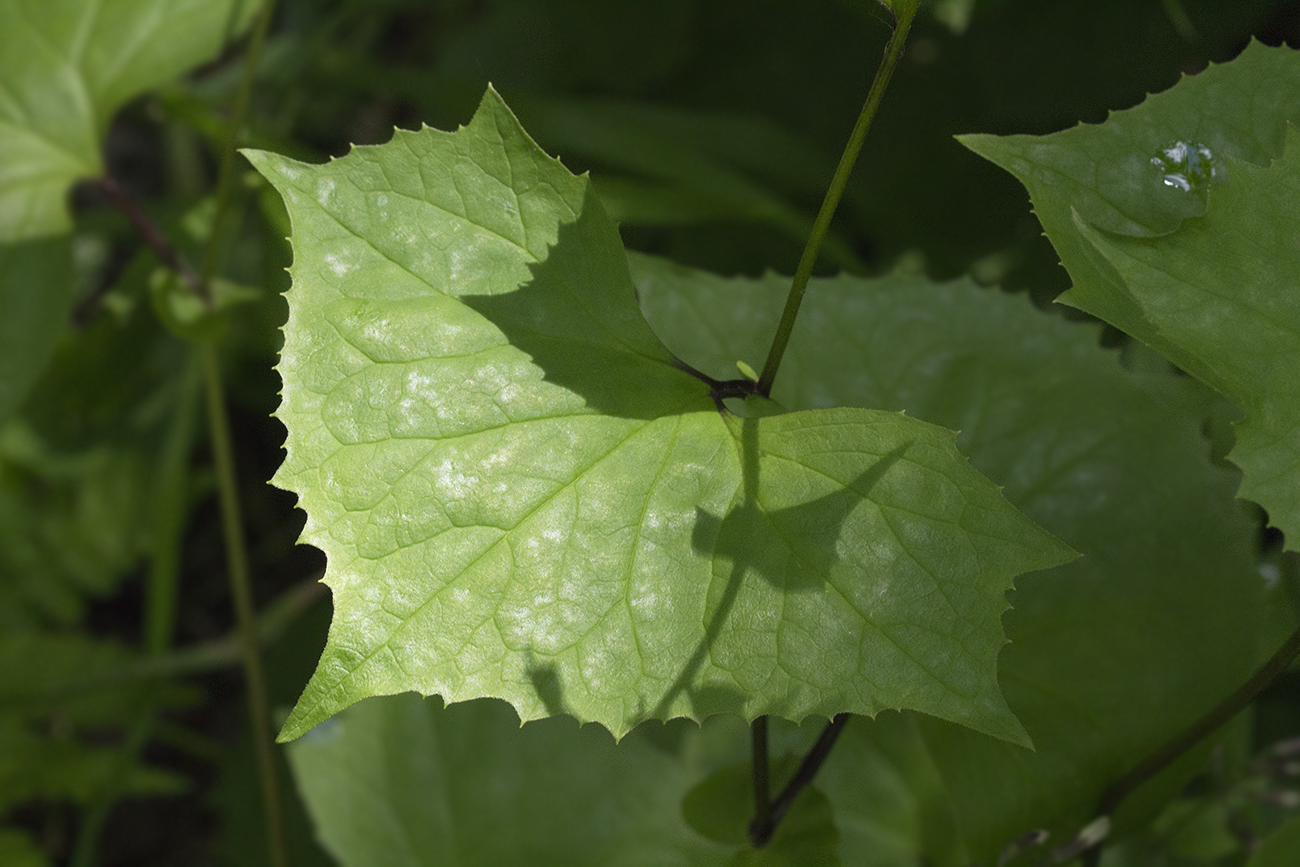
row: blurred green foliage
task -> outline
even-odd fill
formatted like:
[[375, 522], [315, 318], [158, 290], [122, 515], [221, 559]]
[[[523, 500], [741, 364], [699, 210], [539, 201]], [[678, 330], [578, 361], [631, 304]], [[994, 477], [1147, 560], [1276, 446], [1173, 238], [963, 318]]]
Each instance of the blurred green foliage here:
[[[0, 864], [264, 864], [252, 767], [233, 655], [219, 650], [232, 625], [191, 350], [151, 312], [149, 280], [155, 264], [126, 220], [85, 184], [71, 194], [72, 234], [0, 250], [0, 860]], [[576, 171], [590, 170], [629, 247], [730, 276], [790, 271], [888, 34], [886, 11], [867, 0], [281, 0], [260, 70], [244, 143], [315, 161], [345, 153], [350, 144], [386, 142], [394, 126], [453, 128], [467, 118], [490, 80], [540, 144]], [[1048, 300], [1069, 286], [1017, 181], [953, 141], [956, 133], [1045, 133], [1104, 117], [1244, 49], [1249, 38], [1300, 46], [1300, 5], [1293, 0], [1101, 0], [1088, 4], [1014, 0], [941, 0], [924, 9], [848, 192], [819, 270], [875, 275], [899, 268], [941, 279], [962, 275]], [[293, 546], [302, 523], [290, 497], [265, 485], [281, 459], [274, 364], [285, 307], [288, 221], [277, 196], [245, 168], [216, 273], [261, 295], [235, 309], [221, 340], [259, 604], [320, 576], [320, 556]], [[212, 193], [242, 59], [238, 40], [198, 69], [172, 65], [139, 97], [116, 93], [99, 125], [102, 163], [193, 262], [202, 250], [185, 221]], [[1268, 747], [1300, 732], [1294, 672], [1228, 734], [1192, 791], [1108, 855], [1107, 865], [1243, 865], [1252, 840], [1293, 812], [1289, 757]], [[870, 738], [850, 733], [823, 783], [826, 792], [908, 807], [841, 832], [882, 854], [879, 863], [907, 864], [919, 836], [956, 859], [961, 853], [930, 754], [917, 748], [910, 718], [887, 717]], [[328, 622], [328, 603], [316, 602], [283, 635], [270, 654], [273, 702], [291, 704], [311, 670]], [[1298, 569], [1274, 535], [1261, 534], [1260, 562], [1280, 635], [1294, 627]], [[325, 863], [295, 796], [291, 804], [295, 864]], [[1297, 831], [1294, 818], [1261, 848], [1252, 865], [1288, 864]], [[743, 759], [719, 749], [708, 774]]]

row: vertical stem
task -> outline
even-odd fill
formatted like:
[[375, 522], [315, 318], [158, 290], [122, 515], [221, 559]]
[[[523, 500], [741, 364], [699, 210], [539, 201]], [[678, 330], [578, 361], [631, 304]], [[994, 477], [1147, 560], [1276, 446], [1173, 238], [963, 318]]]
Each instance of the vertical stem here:
[[263, 0], [263, 5], [252, 35], [246, 57], [240, 86], [232, 113], [229, 132], [222, 155], [218, 181], [216, 206], [211, 235], [206, 248], [201, 271], [202, 285], [208, 285], [215, 274], [223, 226], [229, 207], [231, 196], [236, 152], [246, 119], [251, 98], [252, 87], [269, 26], [275, 10], [275, 0]]
[[215, 344], [208, 342], [199, 346], [205, 373], [210, 436], [214, 458], [228, 571], [240, 638], [254, 746], [257, 757], [271, 859], [273, 867], [286, 867], [288, 860], [284, 832], [279, 785], [272, 745], [267, 694], [257, 639], [248, 563], [243, 534], [229, 421], [226, 413], [218, 353]]
[[802, 298], [826, 234], [864, 141], [904, 47], [917, 6], [916, 0], [905, 0], [897, 3], [895, 26], [870, 90], [828, 189], [795, 273], [784, 311], [757, 386], [758, 392], [769, 398], [775, 377], [790, 337]]
[[192, 351], [187, 353], [185, 369], [179, 381], [179, 394], [155, 469], [153, 491], [153, 542], [147, 578], [144, 619], [144, 642], [146, 651], [152, 655], [161, 654], [170, 648], [174, 632], [180, 574], [180, 554], [188, 494], [189, 466], [198, 415], [198, 399], [201, 387], [201, 378], [197, 355]]
[[752, 741], [752, 757], [755, 812], [750, 828], [750, 835], [755, 847], [761, 846], [771, 837], [773, 830], [769, 775], [768, 730], [768, 716], [762, 715], [754, 720], [751, 731]]
[[[257, 755], [271, 863], [276, 867], [286, 867], [288, 860], [280, 793], [270, 728], [268, 700], [257, 641], [247, 559], [238, 504], [234, 458], [216, 347], [212, 342], [201, 345], [207, 384], [211, 441], [215, 457], [230, 581], [241, 639], [254, 746]], [[245, 58], [243, 73], [232, 114], [218, 179], [216, 211], [201, 270], [202, 283], [207, 287], [215, 273], [234, 183], [235, 154], [246, 122], [255, 76], [275, 8], [275, 0], [264, 0]]]

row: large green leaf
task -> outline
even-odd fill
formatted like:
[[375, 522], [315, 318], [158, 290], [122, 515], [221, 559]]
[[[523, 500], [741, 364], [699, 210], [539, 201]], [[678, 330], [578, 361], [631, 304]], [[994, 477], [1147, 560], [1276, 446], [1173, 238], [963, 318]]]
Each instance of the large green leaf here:
[[1293, 296], [1300, 274], [1300, 249], [1294, 241], [1297, 201], [1292, 157], [1266, 171], [1256, 168], [1283, 156], [1289, 124], [1300, 122], [1300, 52], [1252, 43], [1236, 61], [1209, 69], [1098, 126], [1081, 126], [1048, 136], [965, 136], [962, 142], [1015, 174], [1029, 189], [1035, 209], [1075, 284], [1060, 300], [1098, 316], [1153, 347], [1179, 366], [1232, 398], [1246, 413], [1232, 459], [1246, 471], [1240, 494], [1263, 504], [1292, 547], [1300, 536], [1300, 384], [1294, 359], [1300, 343], [1300, 305]]
[[[1187, 379], [1134, 377], [1096, 346], [1097, 330], [1040, 314], [1022, 299], [961, 284], [933, 286], [915, 278], [814, 280], [805, 303], [808, 329], [798, 329], [777, 389], [794, 406], [852, 399], [909, 407], [963, 430], [963, 446], [1033, 514], [1090, 555], [1071, 565], [1020, 580], [1009, 622], [1015, 642], [1001, 653], [1003, 682], [1036, 742], [1035, 754], [922, 716], [890, 714], [852, 721], [817, 779], [812, 805], [829, 803], [835, 825], [815, 836], [822, 846], [839, 838], [839, 856], [845, 865], [992, 864], [1003, 844], [1031, 829], [1050, 826], [1058, 842], [1085, 821], [1102, 787], [1230, 687], [1249, 669], [1258, 596], [1249, 542], [1250, 526], [1231, 501], [1233, 478], [1207, 461], [1195, 401], [1186, 399]], [[697, 801], [706, 794], [711, 814], [746, 817], [753, 801], [733, 765], [745, 757], [745, 731], [726, 717], [714, 717], [663, 754], [645, 749], [660, 740], [653, 727], [633, 732], [617, 746], [558, 720], [518, 728], [504, 706], [480, 702], [446, 708], [399, 698], [355, 707], [289, 748], [297, 778], [323, 839], [344, 863], [365, 863], [370, 852], [400, 845], [411, 863], [474, 863], [472, 839], [494, 854], [525, 847], [538, 863], [582, 863], [618, 849], [645, 851], [654, 863], [726, 863], [739, 837], [712, 829]], [[725, 280], [639, 256], [631, 260], [644, 307], [674, 350], [717, 375], [762, 351], [783, 299], [785, 279]], [[441, 831], [479, 799], [495, 799], [493, 810], [523, 817], [508, 835], [467, 825], [454, 837]], [[605, 787], [609, 803], [588, 827], [587, 786]], [[676, 798], [689, 821], [725, 846], [712, 848], [677, 824]], [[774, 727], [774, 757], [807, 747], [786, 742]], [[830, 323], [837, 327], [834, 340], [800, 339]], [[642, 801], [628, 797], [627, 779], [642, 781]], [[534, 821], [531, 808], [545, 801], [548, 824]]]
[[1205, 216], [1187, 221], [1179, 231], [1156, 239], [1138, 239], [1103, 233], [1081, 222], [1077, 228], [1119, 273], [1130, 296], [1165, 338], [1196, 359], [1246, 415], [1234, 426], [1237, 442], [1228, 458], [1244, 470], [1240, 494], [1266, 507], [1272, 524], [1285, 531], [1289, 548], [1300, 551], [1300, 136], [1291, 134], [1284, 154], [1266, 169], [1227, 158], [1232, 182], [1213, 191]]
[[[1098, 330], [1041, 314], [1024, 299], [962, 283], [935, 285], [916, 277], [895, 276], [869, 281], [848, 277], [812, 281], [774, 395], [791, 408], [853, 403], [901, 408], [962, 431], [959, 444], [979, 469], [1004, 485], [1009, 500], [1085, 554], [1076, 562], [1018, 580], [1006, 623], [1012, 642], [1000, 655], [1001, 681], [1011, 706], [1034, 740], [1035, 753], [927, 717], [854, 721], [818, 783], [834, 804], [845, 864], [903, 863], [920, 852], [940, 866], [995, 862], [1002, 845], [1035, 828], [1051, 828], [1058, 843], [1088, 821], [1103, 789], [1245, 679], [1255, 658], [1261, 586], [1253, 565], [1251, 525], [1232, 498], [1235, 475], [1213, 466], [1200, 431], [1205, 390], [1186, 377], [1129, 375], [1097, 344]], [[717, 376], [739, 360], [760, 360], [785, 298], [785, 278], [723, 279], [638, 255], [631, 267], [648, 318], [674, 353]], [[897, 757], [900, 768], [884, 777], [860, 774], [853, 762], [883, 754]], [[863, 819], [883, 811], [896, 816], [897, 836], [881, 841], [879, 828]], [[1151, 798], [1175, 794], [1190, 770], [1182, 767]], [[927, 833], [955, 822], [957, 833]]]
[[288, 456], [275, 481], [297, 493], [309, 517], [303, 538], [326, 551], [336, 614], [322, 662], [281, 735], [289, 739], [364, 696], [415, 690], [454, 702], [482, 696], [505, 697], [525, 719], [563, 711], [623, 734], [639, 720], [728, 712], [802, 717], [910, 706], [1015, 741], [1024, 736], [1002, 701], [995, 679], [1003, 596], [1015, 574], [1058, 564], [1072, 556], [1067, 548], [1020, 517], [955, 449], [954, 433], [893, 412], [842, 408], [741, 418], [721, 408], [714, 382], [691, 372], [663, 347], [640, 316], [617, 231], [580, 179], [539, 150], [492, 91], [473, 121], [456, 133], [399, 132], [387, 146], [363, 148], [321, 167], [255, 151], [249, 157], [284, 196], [294, 228], [295, 263], [281, 370]]
[[69, 231], [71, 223], [64, 198], [72, 182], [103, 173], [100, 143], [113, 113], [128, 100], [212, 58], [257, 9], [257, 0], [11, 0], [0, 5], [0, 243], [27, 240]]
[[[1118, 274], [1079, 233], [1072, 213], [1099, 229], [1140, 237], [1158, 236], [1176, 230], [1185, 218], [1203, 213], [1210, 186], [1230, 180], [1227, 157], [1261, 165], [1281, 154], [1288, 122], [1300, 121], [1300, 52], [1252, 42], [1237, 60], [1209, 68], [1129, 110], [1112, 113], [1104, 124], [1079, 126], [1046, 136], [961, 135], [960, 142], [1015, 175], [1028, 189], [1036, 213], [1074, 284], [1059, 300], [1085, 310], [1153, 346], [1183, 368], [1218, 387], [1211, 371], [1168, 339], [1127, 292]], [[1206, 179], [1205, 152], [1213, 177]]]
[[605, 731], [563, 719], [537, 721], [520, 728], [518, 718], [501, 702], [482, 700], [440, 709], [438, 702], [407, 695], [365, 703], [324, 724], [289, 748], [290, 762], [322, 843], [343, 865], [444, 865], [448, 867], [514, 864], [569, 865], [722, 865], [733, 848], [697, 835], [682, 818], [679, 802], [699, 774], [699, 752], [672, 748], [672, 740], [699, 740], [698, 733], [678, 731], [662, 746], [640, 731], [616, 745]]

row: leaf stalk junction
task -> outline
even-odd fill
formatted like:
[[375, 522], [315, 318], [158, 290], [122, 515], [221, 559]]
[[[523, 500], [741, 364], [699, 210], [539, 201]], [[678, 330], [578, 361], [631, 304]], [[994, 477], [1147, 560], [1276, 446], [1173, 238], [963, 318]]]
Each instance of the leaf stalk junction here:
[[758, 394], [769, 397], [780, 364], [790, 338], [802, 299], [826, 235], [866, 137], [903, 50], [917, 6], [917, 0], [904, 0], [891, 10], [895, 18], [895, 26], [868, 94], [826, 193], [796, 270], [782, 316], [757, 385]]
[[[904, 48], [919, 0], [902, 0], [891, 5], [882, 1], [894, 18], [894, 27], [869, 91], [828, 188], [796, 270], [783, 312], [758, 382], [743, 379], [721, 382], [708, 380], [720, 412], [724, 398], [756, 395], [769, 399], [776, 375], [794, 327], [802, 299], [830, 225], [867, 135]], [[849, 714], [841, 713], [828, 723], [792, 778], [774, 801], [770, 799], [769, 763], [766, 716], [759, 716], [753, 723], [752, 738], [755, 815], [749, 827], [750, 841], [756, 849], [766, 846], [797, 795], [812, 781], [849, 719]]]

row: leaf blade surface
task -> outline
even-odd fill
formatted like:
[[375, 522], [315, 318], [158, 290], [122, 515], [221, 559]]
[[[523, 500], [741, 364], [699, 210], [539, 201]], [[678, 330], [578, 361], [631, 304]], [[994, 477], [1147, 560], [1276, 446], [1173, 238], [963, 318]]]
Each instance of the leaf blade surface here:
[[1300, 419], [1295, 415], [1300, 388], [1292, 359], [1300, 347], [1300, 308], [1295, 301], [1299, 256], [1294, 243], [1295, 209], [1292, 128], [1300, 119], [1300, 52], [1253, 43], [1236, 60], [1210, 68], [1127, 111], [1113, 113], [1103, 125], [1077, 127], [1047, 136], [965, 136], [962, 143], [1015, 174], [1028, 188], [1037, 214], [1075, 284], [1059, 300], [1099, 317], [1140, 340], [1237, 403], [1248, 415], [1236, 428], [1238, 443], [1230, 458], [1245, 470], [1240, 494], [1264, 505], [1293, 548], [1300, 533]]
[[[303, 538], [326, 551], [337, 613], [321, 665], [281, 736], [290, 739], [363, 696], [414, 690], [455, 702], [487, 695], [508, 699], [524, 719], [565, 711], [623, 734], [641, 719], [728, 712], [802, 717], [912, 705], [1014, 741], [1025, 737], [998, 693], [995, 673], [1004, 593], [1016, 573], [1062, 562], [1070, 551], [1020, 517], [956, 450], [953, 433], [894, 413], [849, 408], [741, 419], [718, 407], [710, 383], [667, 351], [641, 317], [617, 232], [586, 186], [539, 150], [492, 91], [472, 122], [455, 133], [398, 133], [392, 142], [315, 168], [261, 152], [248, 156], [287, 200], [296, 240], [291, 311], [281, 363], [288, 456], [275, 482], [298, 493], [309, 517]], [[873, 592], [901, 600], [882, 629], [867, 604]], [[926, 608], [925, 599], [954, 593], [978, 597]]]
[[1082, 224], [1081, 233], [1120, 274], [1129, 293], [1163, 335], [1213, 373], [1213, 381], [1246, 413], [1234, 426], [1237, 442], [1227, 457], [1244, 470], [1239, 494], [1268, 508], [1270, 522], [1285, 532], [1289, 547], [1295, 550], [1300, 534], [1300, 357], [1300, 135], [1291, 134], [1283, 155], [1266, 168], [1230, 160], [1233, 182], [1214, 192], [1207, 212], [1170, 235], [1148, 240], [1108, 235]]
[[[923, 715], [854, 721], [817, 781], [835, 805], [845, 864], [876, 864], [877, 830], [858, 827], [855, 817], [880, 815], [911, 799], [920, 815], [900, 816], [896, 846], [951, 867], [996, 859], [1006, 843], [1043, 826], [1064, 840], [1087, 822], [1104, 788], [1238, 685], [1255, 664], [1261, 597], [1250, 524], [1232, 498], [1236, 474], [1210, 464], [1201, 430], [1207, 390], [1185, 377], [1129, 375], [1099, 343], [1096, 328], [1041, 314], [1025, 299], [960, 281], [941, 285], [901, 273], [871, 280], [843, 277], [812, 280], [773, 396], [794, 408], [856, 403], [901, 408], [960, 431], [958, 443], [977, 468], [1005, 486], [1008, 499], [1084, 554], [1078, 561], [1017, 579], [998, 674], [1011, 707], [1034, 740], [1035, 752]], [[632, 269], [648, 318], [675, 353], [709, 373], [722, 373], [738, 359], [760, 358], [783, 305], [784, 279], [772, 274], [756, 280], [703, 275], [651, 257], [632, 256]], [[901, 774], [894, 790], [871, 791], [847, 755], [860, 749], [892, 756], [913, 752], [932, 761], [942, 787], [916, 766]], [[1150, 805], [1175, 794], [1196, 769], [1187, 763], [1133, 799]], [[929, 833], [935, 821], [956, 822], [955, 839]]]

